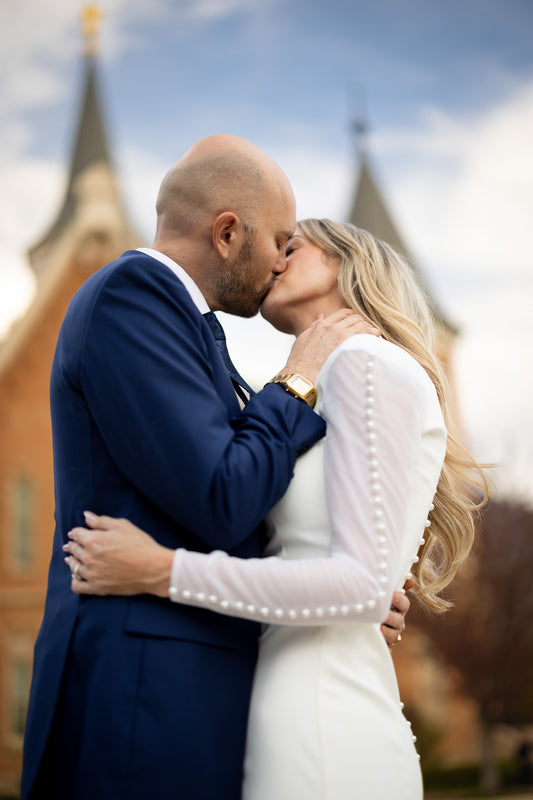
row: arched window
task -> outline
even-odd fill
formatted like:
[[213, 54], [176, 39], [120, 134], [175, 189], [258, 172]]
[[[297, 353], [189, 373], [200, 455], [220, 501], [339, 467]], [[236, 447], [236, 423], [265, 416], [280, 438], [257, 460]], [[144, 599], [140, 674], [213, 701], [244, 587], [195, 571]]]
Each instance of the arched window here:
[[27, 632], [21, 633], [10, 632], [4, 639], [0, 654], [1, 658], [0, 669], [2, 676], [1, 688], [2, 696], [0, 700], [3, 710], [0, 728], [1, 741], [0, 750], [4, 746], [10, 751], [21, 751], [26, 720], [32, 668], [33, 654], [33, 636]]
[[11, 738], [22, 741], [25, 725], [31, 676], [31, 663], [29, 659], [18, 656], [11, 661], [10, 668], [10, 695], [9, 699], [10, 707], [9, 733]]
[[34, 488], [30, 479], [26, 476], [21, 476], [15, 482], [12, 493], [11, 562], [15, 568], [24, 569], [31, 565], [33, 558], [33, 521], [34, 499]]

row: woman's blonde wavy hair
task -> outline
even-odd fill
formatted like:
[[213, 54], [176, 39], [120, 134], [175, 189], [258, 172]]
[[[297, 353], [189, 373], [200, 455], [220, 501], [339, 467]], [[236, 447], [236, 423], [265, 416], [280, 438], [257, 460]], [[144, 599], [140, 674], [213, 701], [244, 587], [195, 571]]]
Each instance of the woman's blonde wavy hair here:
[[452, 604], [438, 595], [452, 580], [461, 564], [468, 556], [475, 538], [475, 512], [485, 504], [489, 495], [489, 485], [483, 469], [450, 432], [449, 387], [444, 371], [436, 353], [436, 333], [434, 319], [426, 296], [407, 262], [388, 245], [367, 232], [348, 223], [335, 223], [326, 219], [307, 219], [298, 223], [301, 233], [327, 255], [340, 261], [338, 284], [341, 296], [347, 306], [354, 309], [379, 329], [384, 339], [394, 343], [410, 354], [423, 367], [434, 383], [448, 431], [446, 454], [430, 516], [431, 525], [427, 533], [426, 542], [412, 571], [416, 581], [414, 591], [421, 603], [432, 611], [443, 612]]

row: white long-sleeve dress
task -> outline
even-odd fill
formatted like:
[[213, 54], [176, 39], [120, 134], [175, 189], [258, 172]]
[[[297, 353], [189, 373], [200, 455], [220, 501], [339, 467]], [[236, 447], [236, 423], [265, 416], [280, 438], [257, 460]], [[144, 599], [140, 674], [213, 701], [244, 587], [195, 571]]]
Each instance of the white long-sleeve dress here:
[[219, 551], [207, 555], [178, 550], [173, 561], [170, 596], [177, 601], [268, 623], [261, 639], [250, 712], [243, 793], [244, 800], [415, 800], [423, 796], [420, 770], [409, 722], [403, 717], [393, 663], [379, 628], [390, 607], [393, 592], [404, 584], [422, 542], [445, 453], [446, 431], [434, 386], [421, 366], [398, 347], [373, 336], [361, 335], [350, 338], [331, 354], [318, 377], [318, 410], [327, 421], [327, 437], [298, 459], [290, 489], [269, 515], [272, 533], [265, 559], [239, 560]]

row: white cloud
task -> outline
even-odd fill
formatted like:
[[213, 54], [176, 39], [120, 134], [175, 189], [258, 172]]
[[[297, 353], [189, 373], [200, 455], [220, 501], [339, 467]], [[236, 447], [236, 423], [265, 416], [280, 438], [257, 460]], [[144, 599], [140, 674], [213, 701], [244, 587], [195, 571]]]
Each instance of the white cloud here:
[[184, 4], [186, 14], [191, 17], [206, 20], [210, 20], [219, 18], [229, 16], [241, 10], [248, 11], [258, 9], [275, 4], [276, 0], [189, 0]]
[[516, 89], [505, 101], [482, 113], [464, 120], [427, 109], [420, 125], [409, 131], [391, 131], [375, 137], [376, 160], [389, 164], [387, 190], [394, 214], [408, 244], [427, 272], [437, 295], [452, 319], [462, 330], [456, 344], [455, 373], [463, 423], [473, 450], [482, 459], [503, 464], [496, 474], [497, 484], [505, 489], [529, 486], [530, 498], [533, 473], [533, 378], [530, 368], [533, 362], [533, 250], [530, 219], [533, 206], [533, 84], [526, 84]]
[[291, 137], [285, 136], [283, 142], [275, 141], [263, 144], [264, 149], [278, 162], [287, 174], [295, 193], [298, 218], [313, 217], [329, 217], [335, 219], [345, 219], [347, 214], [350, 198], [355, 178], [355, 166], [350, 163], [349, 156], [344, 152], [332, 152], [318, 142], [313, 143], [307, 129], [293, 124]]
[[140, 235], [145, 239], [147, 244], [151, 244], [155, 230], [155, 201], [161, 180], [171, 165], [165, 161], [156, 152], [150, 152], [127, 145], [121, 149], [117, 165], [120, 186], [129, 217]]
[[[529, 421], [533, 395], [526, 365], [533, 363], [533, 331], [531, 322], [533, 250], [529, 225], [533, 198], [533, 84], [518, 87], [493, 109], [464, 117], [427, 107], [409, 129], [390, 129], [371, 136], [370, 149], [378, 174], [387, 177], [381, 185], [403, 235], [423, 266], [450, 316], [462, 326], [463, 334], [458, 344], [457, 374], [466, 425], [480, 449], [501, 448], [517, 430], [527, 453], [533, 434]], [[27, 112], [65, 98], [72, 89], [71, 66], [77, 62], [80, 46], [79, 4], [68, 0], [50, 0], [45, 4], [21, 0], [0, 6], [0, 66], [3, 76], [4, 97], [0, 110], [0, 336], [33, 294], [33, 280], [24, 258], [25, 251], [45, 230], [61, 201], [65, 177], [65, 166], [27, 156], [40, 133], [28, 123]], [[347, 144], [345, 151], [333, 150], [320, 140], [320, 123], [312, 132], [287, 117], [264, 133], [263, 147], [284, 167], [295, 189], [298, 216], [326, 216], [343, 219], [347, 212], [356, 171]], [[167, 0], [108, 0], [101, 41], [103, 55], [107, 61], [136, 46], [145, 30], [136, 23], [150, 24], [156, 17], [168, 20], [210, 20], [249, 6], [244, 0], [205, 0], [175, 4]], [[154, 229], [154, 200], [161, 177], [169, 166], [163, 155], [126, 146], [118, 152], [122, 191], [139, 232], [149, 243]], [[273, 333], [260, 321], [227, 320], [228, 335], [237, 364], [258, 384], [276, 371], [288, 347], [287, 339]], [[257, 0], [252, 9], [265, 8], [266, 0]]]
[[26, 260], [17, 249], [0, 246], [0, 262], [3, 266], [0, 275], [0, 340], [7, 334], [13, 321], [23, 314], [34, 296], [36, 285], [35, 278]]
[[480, 276], [527, 272], [533, 267], [533, 248], [530, 230], [533, 201], [533, 83], [519, 88], [505, 101], [476, 117], [458, 119], [434, 110], [426, 110], [421, 124], [412, 130], [390, 131], [375, 137], [375, 151], [393, 162], [388, 189], [413, 249], [431, 269], [458, 275], [464, 270]]
[[[370, 149], [379, 174], [386, 168], [387, 180], [381, 187], [405, 240], [425, 270], [450, 317], [462, 327], [456, 346], [455, 375], [464, 425], [472, 447], [480, 458], [499, 461], [503, 465], [496, 475], [498, 484], [506, 488], [525, 485], [533, 475], [533, 378], [530, 367], [533, 362], [533, 249], [531, 231], [531, 210], [533, 206], [533, 84], [517, 88], [508, 99], [482, 114], [465, 119], [426, 108], [420, 123], [409, 130], [391, 130], [373, 137]], [[303, 151], [278, 152], [278, 160], [285, 162], [297, 194], [300, 214], [343, 216], [347, 209], [339, 204], [340, 197], [348, 197], [353, 176], [347, 174], [344, 154], [330, 154], [327, 160], [305, 147]]]
[[[40, 107], [49, 107], [51, 103], [64, 97], [66, 88], [71, 84], [71, 67], [83, 49], [82, 16], [85, 3], [80, 0], [48, 0], [42, 3], [31, 0], [0, 3], [0, 68], [2, 75], [3, 94], [1, 112], [4, 117]], [[169, 16], [175, 9], [164, 0], [109, 0], [101, 5], [102, 14], [100, 56], [105, 60], [112, 60], [138, 43], [144, 29], [142, 24]], [[137, 25], [140, 35], [134, 35], [132, 31]]]
[[44, 228], [53, 221], [53, 217], [58, 211], [64, 189], [64, 184], [66, 177], [65, 167], [43, 159], [28, 158], [19, 160], [15, 159], [8, 163], [0, 164], [0, 237], [3, 242], [20, 250], [29, 246], [44, 233]]
[[33, 297], [36, 284], [26, 256], [27, 249], [41, 237], [52, 221], [52, 215], [57, 213], [64, 188], [65, 168], [52, 162], [36, 159], [13, 160], [0, 162], [0, 274], [0, 339], [7, 331], [12, 321], [22, 314]]

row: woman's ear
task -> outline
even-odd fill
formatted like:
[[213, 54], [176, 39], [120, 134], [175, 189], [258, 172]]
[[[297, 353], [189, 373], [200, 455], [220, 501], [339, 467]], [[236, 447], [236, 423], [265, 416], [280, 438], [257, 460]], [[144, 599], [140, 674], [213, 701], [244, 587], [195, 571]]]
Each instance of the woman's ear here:
[[234, 212], [226, 211], [219, 214], [215, 220], [212, 231], [214, 248], [222, 259], [227, 259], [233, 251], [240, 248], [240, 238], [242, 225], [238, 216]]

